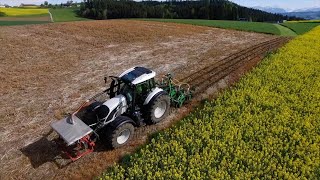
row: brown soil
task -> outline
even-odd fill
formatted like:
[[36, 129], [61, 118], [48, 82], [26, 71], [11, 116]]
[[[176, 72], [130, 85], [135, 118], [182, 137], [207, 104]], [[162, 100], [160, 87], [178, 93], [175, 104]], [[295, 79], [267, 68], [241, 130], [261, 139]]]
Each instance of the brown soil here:
[[[146, 142], [147, 136], [151, 133], [172, 125], [192, 109], [190, 105], [174, 110], [164, 122], [156, 125], [137, 128], [134, 139], [126, 147], [115, 150], [106, 150], [102, 147], [98, 148], [96, 152], [90, 154], [69, 165], [62, 167], [60, 162], [66, 161], [57, 159], [58, 152], [55, 145], [50, 141], [54, 136], [50, 131], [50, 122], [60, 119], [68, 112], [72, 112], [85, 99], [104, 89], [103, 76], [108, 75], [116, 75], [133, 66], [143, 66], [153, 69], [160, 75], [171, 72], [180, 80], [198, 72], [203, 72], [204, 68], [212, 66], [230, 55], [276, 37], [268, 35], [180, 24], [119, 20], [110, 20], [108, 21], [93, 21], [23, 26], [0, 27], [0, 62], [0, 78], [1, 82], [0, 89], [1, 100], [0, 115], [0, 168], [0, 180], [9, 178], [22, 179], [88, 179], [98, 175], [124, 155], [133, 152], [139, 146]], [[208, 96], [213, 95], [220, 89], [228, 86], [258, 62], [262, 58], [255, 55], [230, 69], [225, 70], [214, 78], [219, 77], [215, 82], [209, 82], [215, 87], [207, 92]], [[212, 79], [212, 75], [206, 78]]]

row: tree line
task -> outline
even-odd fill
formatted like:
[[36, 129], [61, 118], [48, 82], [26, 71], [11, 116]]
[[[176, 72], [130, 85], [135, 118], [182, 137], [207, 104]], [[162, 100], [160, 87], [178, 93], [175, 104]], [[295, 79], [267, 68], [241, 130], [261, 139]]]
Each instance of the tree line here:
[[224, 20], [238, 20], [264, 22], [268, 21], [272, 22], [286, 20], [292, 20], [298, 18], [285, 16], [278, 14], [274, 14], [254, 9], [241, 6], [226, 0], [207, 0], [185, 1], [167, 1], [163, 2], [153, 1], [147, 1], [137, 2], [129, 0], [84, 0], [80, 7], [79, 15], [83, 17], [95, 19], [106, 19], [129, 18], [159, 18], [182, 19], [201, 19]]

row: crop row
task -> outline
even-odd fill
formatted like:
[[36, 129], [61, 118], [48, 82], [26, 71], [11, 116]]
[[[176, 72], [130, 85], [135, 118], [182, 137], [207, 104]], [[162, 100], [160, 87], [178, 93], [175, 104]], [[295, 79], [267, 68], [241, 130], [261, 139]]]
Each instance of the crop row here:
[[235, 87], [221, 94], [217, 99], [206, 102], [201, 106], [173, 127], [154, 135], [151, 142], [132, 155], [125, 156], [121, 163], [114, 166], [101, 175], [101, 179], [246, 179], [252, 178], [273, 179], [320, 179], [320, 173], [320, 52], [320, 26], [307, 34], [297, 37], [282, 48], [275, 54], [267, 57], [250, 73], [240, 80]]

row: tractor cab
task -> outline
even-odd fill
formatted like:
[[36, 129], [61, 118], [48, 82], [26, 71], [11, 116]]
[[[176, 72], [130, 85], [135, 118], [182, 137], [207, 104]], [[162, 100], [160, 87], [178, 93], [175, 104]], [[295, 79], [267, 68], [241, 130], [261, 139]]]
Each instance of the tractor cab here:
[[132, 112], [138, 109], [141, 109], [147, 97], [152, 91], [156, 86], [154, 78], [156, 74], [155, 72], [146, 68], [142, 67], [135, 67], [129, 69], [124, 72], [118, 77], [111, 76], [112, 80], [110, 87], [109, 94], [110, 98], [112, 98], [120, 94], [126, 97], [127, 102], [128, 106], [128, 110]]

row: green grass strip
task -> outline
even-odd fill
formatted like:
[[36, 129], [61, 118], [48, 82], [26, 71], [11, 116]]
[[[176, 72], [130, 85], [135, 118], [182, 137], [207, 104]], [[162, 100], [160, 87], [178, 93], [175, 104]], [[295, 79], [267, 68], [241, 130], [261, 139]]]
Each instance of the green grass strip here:
[[282, 48], [275, 54], [266, 58], [252, 71], [243, 77], [234, 88], [226, 91], [215, 100], [208, 101], [175, 126], [155, 135], [151, 142], [130, 156], [126, 156], [120, 164], [114, 166], [101, 175], [101, 179], [233, 179], [320, 179], [320, 173], [320, 52], [320, 26], [307, 34], [297, 37]]
[[298, 35], [292, 30], [286, 27], [279, 24], [274, 24], [274, 26], [275, 26], [279, 29], [281, 37], [282, 36], [289, 36], [293, 37]]
[[251, 22], [234, 21], [222, 20], [209, 20], [189, 19], [141, 19], [143, 20], [150, 21], [169, 22], [180, 23], [196, 25], [206, 26], [222, 28], [227, 29], [232, 29], [245, 31], [262, 33], [278, 35], [282, 35], [279, 29], [271, 23]]
[[282, 23], [281, 25], [290, 29], [294, 31], [296, 34], [301, 35], [306, 33], [307, 32], [308, 32], [314, 28], [320, 25], [320, 22], [297, 22], [295, 23], [289, 22], [287, 23]]
[[0, 26], [10, 26], [21, 25], [36, 24], [44, 24], [49, 22], [43, 21], [0, 21]]
[[76, 12], [79, 9], [73, 8], [57, 8], [55, 9], [50, 9], [50, 11], [53, 17], [54, 22], [61, 22], [76, 21], [80, 21], [87, 20], [89, 19], [83, 18], [78, 16]]

